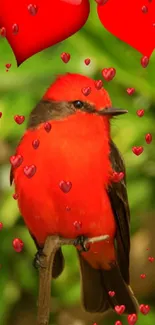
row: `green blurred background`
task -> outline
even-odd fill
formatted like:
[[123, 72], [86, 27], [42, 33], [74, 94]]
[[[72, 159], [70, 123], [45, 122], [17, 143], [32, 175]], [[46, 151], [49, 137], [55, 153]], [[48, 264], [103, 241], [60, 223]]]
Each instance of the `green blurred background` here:
[[[148, 262], [148, 256], [155, 256], [155, 244], [154, 240], [155, 224], [155, 151], [154, 143], [155, 131], [155, 55], [151, 55], [150, 65], [145, 69], [140, 64], [141, 54], [136, 51], [107, 32], [100, 23], [96, 11], [96, 4], [91, 0], [91, 14], [85, 26], [79, 32], [63, 42], [34, 56], [17, 68], [15, 58], [9, 45], [5, 39], [0, 38], [0, 111], [4, 114], [0, 120], [0, 222], [4, 223], [4, 227], [0, 232], [0, 325], [30, 325], [35, 324], [37, 305], [38, 281], [38, 273], [32, 266], [33, 257], [36, 251], [34, 244], [24, 224], [17, 207], [17, 203], [12, 197], [14, 190], [9, 185], [9, 172], [10, 168], [9, 157], [14, 154], [14, 150], [26, 126], [26, 120], [21, 126], [15, 123], [13, 117], [16, 114], [28, 116], [30, 112], [52, 82], [56, 74], [68, 72], [76, 72], [90, 76], [97, 80], [102, 78], [101, 69], [108, 67], [114, 67], [117, 71], [116, 76], [112, 82], [104, 82], [104, 86], [109, 92], [114, 106], [128, 109], [129, 113], [125, 116], [114, 120], [112, 124], [112, 132], [113, 138], [123, 155], [126, 163], [129, 200], [131, 209], [131, 232], [132, 238], [131, 261], [131, 284], [140, 302], [151, 305], [151, 311], [147, 316], [141, 315], [137, 324], [151, 325], [155, 317], [155, 263]], [[123, 324], [127, 324], [126, 317], [120, 317], [111, 312], [103, 317], [87, 314], [80, 308], [80, 283], [78, 265], [74, 248], [70, 247], [65, 247], [66, 266], [62, 276], [58, 280], [53, 281], [51, 307], [52, 311], [50, 324], [84, 325], [93, 323], [113, 325], [116, 319], [122, 319]], [[23, 252], [17, 254], [12, 247], [12, 240], [16, 237], [22, 238], [25, 245]], [[132, 146], [144, 145], [144, 153], [138, 157], [132, 153]], [[64, 64], [60, 58], [62, 51], [71, 53], [71, 59], [68, 64]], [[145, 143], [145, 133], [152, 133], [153, 140], [150, 145]], [[125, 89], [129, 87], [135, 87], [136, 93], [132, 96], [128, 96]], [[136, 109], [145, 108], [145, 115], [140, 119], [136, 114]], [[12, 63], [11, 69], [6, 74], [5, 63]], [[83, 63], [86, 58], [91, 58], [91, 63], [88, 67]], [[140, 279], [140, 273], [146, 273], [146, 279]]]

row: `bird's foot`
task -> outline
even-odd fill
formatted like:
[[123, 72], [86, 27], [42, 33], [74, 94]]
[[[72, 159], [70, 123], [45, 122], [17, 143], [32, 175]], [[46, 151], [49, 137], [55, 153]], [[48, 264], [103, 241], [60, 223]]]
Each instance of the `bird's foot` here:
[[35, 255], [33, 262], [33, 266], [37, 269], [41, 268], [45, 268], [45, 267], [42, 262], [42, 258], [46, 255], [43, 253], [43, 249], [41, 248], [40, 247]]
[[77, 250], [80, 252], [87, 252], [89, 249], [88, 243], [87, 242], [88, 238], [82, 235], [80, 236], [79, 236], [75, 239], [74, 244], [74, 246], [80, 246], [80, 249]]

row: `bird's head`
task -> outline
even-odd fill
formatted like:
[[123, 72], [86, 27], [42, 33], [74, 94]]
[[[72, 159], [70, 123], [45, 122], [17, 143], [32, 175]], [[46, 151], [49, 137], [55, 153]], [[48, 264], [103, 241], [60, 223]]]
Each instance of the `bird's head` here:
[[88, 114], [96, 114], [102, 116], [108, 120], [114, 116], [121, 114], [127, 113], [127, 110], [117, 109], [119, 108], [113, 108], [111, 102], [110, 98], [106, 90], [102, 87], [101, 89], [97, 89], [95, 85], [95, 81], [88, 77], [82, 75], [76, 74], [68, 73], [62, 76], [58, 76], [54, 83], [49, 87], [42, 99], [39, 103], [33, 110], [30, 116], [29, 127], [34, 127], [41, 123], [54, 119], [61, 119], [73, 114], [77, 112], [84, 112]]

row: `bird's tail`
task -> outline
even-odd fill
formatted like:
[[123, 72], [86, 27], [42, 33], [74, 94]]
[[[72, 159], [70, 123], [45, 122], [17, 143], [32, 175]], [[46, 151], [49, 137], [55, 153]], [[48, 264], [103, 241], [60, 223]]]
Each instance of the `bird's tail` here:
[[[119, 306], [124, 305], [125, 307], [124, 314], [133, 314], [133, 313], [137, 314], [139, 309], [139, 307], [138, 303], [130, 286], [125, 283], [121, 274], [119, 268], [117, 264], [116, 264], [109, 270], [102, 270], [101, 273], [101, 279], [103, 287], [102, 286], [103, 290], [107, 295], [107, 299], [110, 307], [114, 309], [115, 309], [115, 306]], [[112, 297], [110, 291], [114, 291], [114, 295]]]
[[[82, 290], [82, 295], [83, 305], [85, 310], [91, 313], [102, 313], [106, 311], [110, 308], [115, 309], [115, 305], [116, 306], [124, 305], [125, 307], [123, 314], [129, 314], [138, 313], [138, 303], [130, 287], [124, 281], [117, 264], [111, 266], [111, 270], [95, 269], [90, 266], [87, 261], [82, 258], [79, 253], [80, 266], [81, 270]], [[109, 291], [113, 291], [113, 297]]]

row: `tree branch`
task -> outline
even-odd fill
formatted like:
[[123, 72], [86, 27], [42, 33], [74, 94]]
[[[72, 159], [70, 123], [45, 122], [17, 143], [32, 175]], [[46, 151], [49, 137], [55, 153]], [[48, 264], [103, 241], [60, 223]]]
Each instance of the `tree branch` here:
[[[51, 290], [52, 270], [54, 258], [56, 251], [63, 245], [74, 245], [75, 239], [70, 239], [62, 238], [58, 236], [49, 236], [46, 240], [43, 251], [43, 254], [40, 259], [41, 265], [40, 271], [39, 274], [39, 287], [38, 308], [37, 325], [48, 325], [49, 323], [50, 310]], [[109, 239], [109, 235], [105, 235], [96, 237], [90, 238], [88, 238], [85, 242], [85, 244], [89, 243], [93, 243]]]

